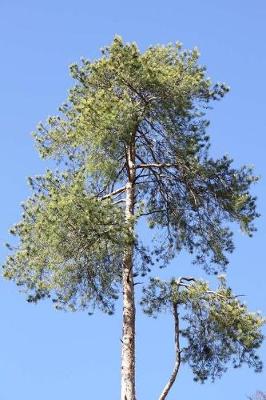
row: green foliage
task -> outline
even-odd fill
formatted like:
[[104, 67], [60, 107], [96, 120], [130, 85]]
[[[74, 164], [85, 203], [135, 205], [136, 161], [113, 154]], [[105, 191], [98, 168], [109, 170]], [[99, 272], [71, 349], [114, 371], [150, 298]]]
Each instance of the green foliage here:
[[184, 337], [184, 344], [181, 354], [182, 362], [187, 362], [192, 369], [196, 380], [203, 382], [209, 378], [213, 380], [225, 373], [227, 364], [230, 360], [235, 368], [239, 367], [245, 362], [257, 372], [261, 371], [262, 363], [256, 353], [264, 338], [259, 329], [266, 321], [257, 313], [248, 312], [246, 305], [240, 302], [237, 296], [233, 295], [231, 289], [227, 287], [223, 277], [219, 287], [216, 291], [210, 290], [208, 283], [200, 280], [191, 284], [183, 283], [184, 279], [168, 282], [153, 278], [148, 286], [144, 289], [143, 298], [141, 303], [146, 314], [156, 317], [162, 311], [172, 311], [173, 303], [177, 306], [180, 317], [183, 322], [179, 333]]
[[[59, 114], [38, 125], [34, 137], [41, 157], [56, 160], [58, 169], [30, 179], [33, 194], [23, 205], [22, 220], [10, 230], [17, 238], [17, 247], [8, 245], [12, 252], [4, 266], [4, 276], [16, 282], [28, 295], [28, 301], [35, 302], [43, 298], [51, 298], [57, 308], [68, 310], [87, 309], [92, 313], [96, 307], [109, 314], [114, 313], [114, 303], [121, 291], [123, 261], [128, 248], [134, 246], [134, 257], [132, 269], [134, 279], [138, 274], [147, 275], [155, 263], [164, 266], [183, 248], [194, 255], [194, 262], [202, 265], [209, 274], [225, 269], [228, 262], [228, 254], [234, 249], [231, 226], [235, 221], [250, 237], [255, 229], [252, 221], [258, 216], [256, 209], [256, 199], [250, 194], [250, 187], [257, 179], [249, 167], [234, 168], [231, 159], [225, 156], [215, 160], [209, 156], [208, 120], [205, 113], [213, 101], [221, 99], [229, 90], [225, 84], [212, 84], [200, 62], [198, 50], [184, 51], [178, 43], [164, 46], [154, 46], [141, 53], [135, 43], [126, 44], [117, 36], [109, 47], [103, 49], [101, 58], [92, 62], [83, 58], [81, 65], [73, 64], [69, 69], [75, 83], [66, 102], [59, 110]], [[221, 376], [230, 360], [235, 368], [246, 363], [257, 371], [263, 367], [256, 353], [263, 339], [260, 329], [264, 321], [259, 314], [249, 312], [222, 279], [217, 291], [210, 290], [208, 283], [187, 278], [167, 282], [153, 278], [144, 290], [142, 305], [145, 313], [154, 316], [163, 311], [175, 311], [175, 337], [182, 335], [181, 361], [190, 364], [196, 380], [203, 381]], [[153, 234], [151, 251], [144, 246], [136, 232], [137, 220], [144, 216]], [[135, 201], [130, 219], [125, 213], [125, 190], [128, 183], [134, 187]], [[132, 315], [131, 322], [124, 320], [124, 324], [134, 324]], [[170, 379], [172, 385], [178, 369]], [[179, 342], [175, 352], [179, 357]], [[182, 323], [176, 321], [179, 313]]]
[[223, 84], [213, 85], [205, 73], [205, 68], [198, 64], [199, 52], [182, 50], [180, 43], [151, 47], [142, 54], [134, 43], [126, 44], [117, 36], [111, 46], [103, 49], [101, 58], [93, 62], [83, 59], [81, 65], [72, 65], [70, 71], [77, 83], [70, 92], [68, 101], [61, 109], [61, 115], [49, 118], [46, 124], [41, 124], [34, 135], [41, 155], [45, 157], [55, 157], [73, 169], [84, 168], [89, 176], [96, 181], [101, 191], [108, 190], [115, 184], [127, 182], [127, 167], [125, 157], [125, 147], [135, 138], [137, 164], [169, 164], [173, 167], [159, 169], [153, 168], [138, 170], [136, 184], [138, 199], [142, 205], [140, 215], [148, 215], [149, 226], [158, 228], [161, 238], [152, 253], [146, 256], [146, 260], [161, 259], [163, 266], [183, 247], [195, 255], [194, 261], [201, 264], [210, 272], [226, 266], [228, 262], [226, 253], [233, 250], [232, 234], [225, 222], [238, 222], [243, 230], [251, 235], [254, 229], [252, 222], [256, 216], [255, 199], [249, 193], [250, 184], [257, 180], [250, 168], [243, 167], [239, 170], [232, 167], [232, 161], [226, 157], [216, 160], [208, 157], [209, 141], [207, 132], [209, 121], [203, 116], [211, 101], [220, 99], [229, 89]]
[[[195, 262], [202, 264], [209, 273], [225, 268], [227, 262], [227, 253], [233, 250], [232, 234], [229, 227], [232, 221], [238, 223], [250, 236], [254, 229], [252, 223], [256, 215], [255, 200], [249, 192], [250, 186], [256, 179], [249, 168], [244, 167], [238, 170], [232, 167], [232, 160], [224, 157], [216, 161], [209, 157], [208, 121], [205, 117], [205, 113], [211, 102], [221, 98], [229, 91], [225, 84], [212, 84], [206, 74], [205, 68], [199, 65], [199, 54], [197, 50], [184, 51], [178, 43], [165, 46], [154, 46], [141, 53], [135, 43], [124, 44], [121, 38], [116, 37], [110, 47], [103, 49], [101, 58], [92, 62], [85, 59], [79, 65], [73, 64], [69, 69], [76, 83], [69, 93], [68, 101], [60, 108], [59, 115], [49, 117], [45, 123], [40, 123], [34, 135], [38, 150], [43, 158], [52, 158], [58, 162], [60, 173], [49, 173], [32, 181], [34, 195], [25, 203], [22, 221], [13, 229], [19, 240], [19, 245], [4, 267], [4, 275], [30, 291], [30, 300], [34, 301], [46, 296], [51, 296], [58, 307], [71, 308], [100, 306], [104, 311], [113, 312], [113, 300], [117, 295], [120, 283], [123, 249], [128, 240], [134, 241], [137, 262], [134, 266], [134, 273], [147, 273], [156, 261], [164, 265], [183, 248], [194, 254]], [[146, 216], [150, 227], [154, 228], [155, 244], [150, 252], [141, 243], [141, 238], [130, 238], [124, 223], [123, 191], [117, 196], [106, 196], [128, 182], [128, 168], [125, 149], [134, 142], [136, 156], [136, 177], [135, 181], [136, 203], [136, 219]]]
[[[220, 269], [224, 270], [228, 262], [226, 253], [234, 250], [231, 229], [224, 223], [238, 222], [243, 230], [251, 236], [254, 229], [252, 221], [257, 215], [255, 208], [255, 200], [248, 192], [250, 184], [256, 180], [252, 175], [250, 169], [243, 167], [240, 171], [231, 167], [232, 160], [225, 157], [216, 161], [207, 158], [201, 163], [184, 159], [182, 168], [178, 167], [179, 171], [175, 176], [165, 173], [162, 181], [150, 186], [149, 190], [150, 194], [147, 207], [151, 214], [149, 221], [153, 226], [164, 227], [166, 232], [165, 239], [169, 249], [173, 248], [173, 254], [184, 247], [191, 253], [195, 254], [194, 263], [203, 265], [207, 272], [216, 272]], [[153, 213], [152, 210], [164, 209], [164, 212]]]
[[49, 170], [44, 177], [37, 177], [31, 181], [31, 186], [38, 192], [23, 205], [24, 211], [22, 221], [12, 228], [10, 232], [20, 237], [20, 245], [15, 254], [9, 257], [5, 267], [4, 276], [29, 289], [28, 301], [35, 301], [47, 296], [52, 297], [57, 308], [65, 308], [73, 310], [77, 308], [85, 308], [91, 303], [92, 310], [96, 304], [104, 311], [111, 313], [113, 309], [113, 300], [117, 298], [119, 285], [121, 278], [121, 269], [123, 250], [126, 243], [129, 239], [123, 225], [123, 217], [120, 209], [114, 206], [108, 199], [100, 200], [88, 194], [79, 176], [71, 176], [54, 175]]

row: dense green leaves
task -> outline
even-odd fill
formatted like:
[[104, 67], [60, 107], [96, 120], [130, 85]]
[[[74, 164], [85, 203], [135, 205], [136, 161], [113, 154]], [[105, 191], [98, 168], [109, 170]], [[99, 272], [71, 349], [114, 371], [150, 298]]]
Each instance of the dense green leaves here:
[[[150, 283], [144, 290], [143, 298], [141, 303], [145, 313], [151, 316], [156, 316], [163, 311], [171, 311], [174, 303], [177, 307], [182, 322], [179, 333], [184, 338], [181, 356], [183, 362], [187, 362], [192, 369], [196, 380], [203, 382], [209, 378], [213, 380], [227, 370], [227, 362], [231, 361], [235, 368], [239, 367], [244, 363], [254, 368], [256, 372], [261, 371], [262, 364], [257, 355], [256, 351], [262, 343], [263, 337], [260, 330], [265, 321], [258, 313], [252, 313], [248, 311], [246, 305], [240, 302], [237, 296], [233, 295], [231, 289], [226, 286], [224, 278], [221, 278], [220, 287], [215, 291], [210, 290], [208, 283], [203, 281], [195, 281], [191, 278], [183, 278], [166, 282], [159, 279], [151, 279]], [[188, 281], [194, 282], [189, 285]]]
[[[198, 50], [184, 51], [178, 43], [165, 46], [154, 46], [141, 53], [135, 43], [126, 44], [117, 36], [109, 48], [102, 49], [102, 57], [92, 62], [85, 59], [79, 64], [71, 65], [70, 71], [75, 83], [65, 104], [60, 107], [59, 114], [38, 125], [34, 137], [41, 157], [56, 159], [58, 170], [30, 179], [33, 195], [24, 203], [22, 220], [10, 230], [17, 238], [4, 267], [4, 276], [14, 281], [26, 291], [31, 303], [46, 297], [51, 298], [57, 308], [69, 310], [88, 309], [91, 313], [96, 307], [112, 315], [115, 302], [121, 291], [122, 274], [127, 311], [124, 304], [124, 327], [129, 328], [125, 344], [130, 343], [131, 385], [134, 380], [134, 278], [140, 273], [144, 276], [151, 272], [155, 262], [164, 267], [182, 248], [194, 255], [194, 262], [202, 265], [209, 274], [225, 269], [228, 262], [228, 255], [234, 248], [231, 225], [236, 222], [250, 237], [255, 229], [253, 223], [257, 216], [255, 199], [250, 192], [250, 187], [257, 179], [249, 167], [235, 168], [231, 159], [225, 156], [215, 160], [209, 156], [208, 120], [205, 113], [213, 101], [221, 99], [228, 91], [226, 84], [213, 84], [207, 76], [205, 68], [200, 65]], [[250, 313], [222, 280], [219, 288], [212, 292], [206, 282], [185, 278], [168, 282], [153, 278], [144, 290], [142, 305], [146, 314], [155, 316], [162, 311], [175, 311], [176, 365], [166, 390], [167, 394], [176, 377], [181, 360], [191, 366], [195, 379], [202, 382], [220, 377], [230, 360], [235, 368], [246, 362], [257, 371], [261, 370], [261, 362], [255, 354], [263, 339], [260, 329], [264, 321], [258, 314]], [[141, 243], [141, 232], [136, 233], [140, 217], [145, 218], [154, 235], [150, 250]], [[181, 336], [182, 352], [180, 353], [179, 336]], [[128, 200], [125, 213], [125, 192]], [[126, 280], [130, 283], [125, 291]]]
[[[225, 157], [214, 161], [209, 155], [208, 121], [204, 115], [210, 103], [223, 97], [228, 90], [225, 84], [212, 84], [206, 73], [205, 68], [200, 65], [198, 50], [184, 51], [178, 43], [164, 46], [154, 46], [141, 53], [134, 43], [124, 44], [121, 38], [116, 37], [110, 47], [103, 49], [101, 58], [92, 62], [84, 59], [80, 65], [74, 64], [69, 68], [75, 83], [66, 102], [60, 109], [60, 113], [39, 124], [34, 135], [40, 156], [56, 159], [63, 177], [56, 179], [56, 174], [39, 178], [33, 189], [36, 193], [25, 205], [25, 214], [22, 221], [15, 230], [20, 240], [19, 248], [9, 260], [5, 268], [5, 275], [38, 293], [37, 298], [54, 291], [58, 293], [56, 302], [64, 305], [99, 303], [99, 293], [105, 292], [104, 304], [112, 300], [121, 274], [121, 258], [126, 228], [123, 223], [123, 190], [114, 196], [114, 191], [125, 186], [128, 180], [128, 170], [126, 150], [129, 144], [134, 146], [136, 163], [135, 196], [135, 221], [145, 215], [156, 239], [150, 252], [141, 245], [141, 237], [134, 239], [136, 256], [140, 259], [142, 272], [146, 274], [155, 262], [165, 265], [183, 248], [194, 254], [194, 261], [203, 265], [208, 272], [216, 272], [228, 265], [227, 254], [233, 250], [231, 222], [237, 222], [250, 236], [254, 230], [253, 221], [256, 216], [255, 200], [250, 193], [250, 186], [256, 179], [249, 168], [234, 169], [231, 160]], [[139, 265], [135, 265], [134, 272], [138, 272]]]
[[38, 177], [31, 181], [32, 185], [38, 192], [23, 205], [24, 211], [22, 221], [12, 228], [11, 232], [20, 237], [20, 244], [16, 253], [7, 260], [4, 273], [5, 277], [12, 279], [29, 290], [29, 301], [35, 301], [46, 296], [52, 296], [53, 300], [58, 308], [68, 308], [72, 309], [98, 306], [105, 311], [113, 312], [113, 300], [117, 297], [121, 274], [123, 250], [126, 242], [130, 240], [124, 228], [123, 217], [120, 209], [111, 204], [109, 199], [100, 200], [87, 193], [79, 177], [70, 178], [48, 172], [45, 177]]

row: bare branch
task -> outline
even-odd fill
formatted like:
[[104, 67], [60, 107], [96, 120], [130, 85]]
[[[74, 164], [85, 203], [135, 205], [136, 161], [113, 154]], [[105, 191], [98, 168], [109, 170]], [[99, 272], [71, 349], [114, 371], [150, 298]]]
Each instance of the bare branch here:
[[118, 200], [112, 203], [114, 205], [124, 202], [123, 203], [127, 202], [126, 201], [126, 199], [121, 199], [119, 200]]
[[149, 164], [139, 164], [135, 166], [136, 169], [141, 168], [166, 168], [177, 167], [177, 164], [175, 163], [151, 163]]
[[100, 200], [104, 200], [110, 198], [110, 197], [115, 196], [125, 191], [126, 190], [126, 186], [123, 187], [118, 189], [100, 198]]
[[193, 277], [181, 277], [180, 280], [180, 282], [185, 281], [191, 281], [195, 282], [197, 280]]

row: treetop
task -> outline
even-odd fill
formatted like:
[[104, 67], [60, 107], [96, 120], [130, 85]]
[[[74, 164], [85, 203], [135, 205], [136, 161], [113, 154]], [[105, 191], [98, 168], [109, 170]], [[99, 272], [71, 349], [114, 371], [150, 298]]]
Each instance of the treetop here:
[[[212, 84], [206, 73], [206, 68], [199, 64], [198, 50], [184, 50], [180, 44], [156, 45], [141, 53], [135, 43], [124, 43], [120, 37], [116, 37], [111, 45], [103, 49], [101, 58], [94, 61], [82, 60], [81, 64], [71, 65], [70, 71], [75, 83], [59, 113], [38, 126], [34, 136], [41, 156], [55, 158], [58, 163], [58, 170], [48, 171], [44, 176], [29, 178], [34, 195], [25, 203], [21, 222], [12, 229], [21, 241], [5, 265], [5, 275], [30, 291], [31, 301], [50, 295], [57, 305], [75, 308], [78, 303], [83, 307], [96, 304], [110, 313], [120, 285], [124, 244], [129, 240], [134, 242], [136, 260], [133, 273], [149, 274], [154, 264], [166, 265], [180, 250], [185, 249], [194, 255], [194, 262], [203, 265], [206, 271], [216, 273], [228, 264], [228, 254], [234, 250], [231, 223], [236, 222], [250, 236], [255, 229], [252, 221], [257, 217], [255, 197], [250, 193], [250, 187], [257, 179], [248, 167], [234, 168], [231, 159], [225, 156], [215, 160], [209, 154], [208, 121], [205, 114], [212, 101], [221, 99], [229, 89], [225, 84]], [[144, 216], [155, 237], [151, 250], [142, 244], [141, 235], [133, 234], [130, 226], [124, 223], [125, 194], [129, 171], [127, 154], [134, 151], [134, 168], [135, 213], [131, 220], [131, 226]]]

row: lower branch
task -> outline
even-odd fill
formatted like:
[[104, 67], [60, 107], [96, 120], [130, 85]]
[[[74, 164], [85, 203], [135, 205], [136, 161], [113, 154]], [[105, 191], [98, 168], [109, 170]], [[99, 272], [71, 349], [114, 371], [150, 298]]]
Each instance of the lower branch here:
[[179, 339], [179, 317], [176, 303], [173, 303], [173, 312], [175, 328], [175, 362], [174, 366], [173, 371], [161, 394], [158, 400], [165, 400], [170, 391], [176, 379], [179, 369], [181, 361], [181, 353]]

